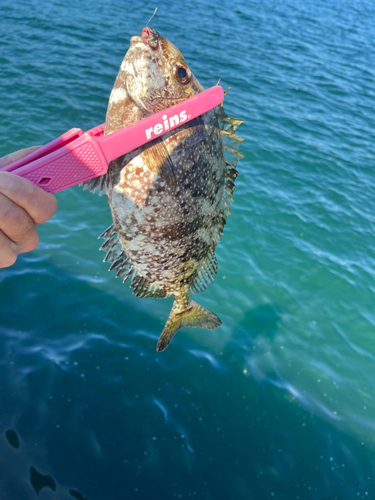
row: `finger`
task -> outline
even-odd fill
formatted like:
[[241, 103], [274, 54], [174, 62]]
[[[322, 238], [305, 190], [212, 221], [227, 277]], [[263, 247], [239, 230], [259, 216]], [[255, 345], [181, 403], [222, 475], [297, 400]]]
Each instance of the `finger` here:
[[2, 158], [0, 158], [0, 168], [2, 168], [24, 157], [33, 152], [41, 147], [42, 146], [32, 146], [34, 147], [25, 148], [20, 150], [13, 153], [11, 153]]
[[0, 229], [0, 268], [10, 267], [14, 264], [17, 258], [17, 252], [15, 251], [14, 244], [8, 239], [4, 233]]
[[36, 224], [45, 222], [53, 216], [57, 208], [57, 202], [55, 197], [51, 194], [46, 192], [28, 180], [13, 174], [6, 172], [0, 172], [0, 193], [4, 194], [5, 196], [24, 209], [30, 216]]
[[37, 247], [39, 241], [36, 226], [33, 220], [25, 210], [13, 202], [5, 196], [0, 194], [0, 228], [2, 232], [17, 247], [12, 247], [17, 253], [21, 253], [33, 250]]

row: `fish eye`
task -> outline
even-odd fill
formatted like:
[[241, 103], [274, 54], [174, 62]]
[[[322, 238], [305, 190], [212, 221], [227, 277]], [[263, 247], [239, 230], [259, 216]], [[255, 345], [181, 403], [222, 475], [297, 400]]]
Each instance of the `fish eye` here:
[[172, 71], [172, 75], [177, 82], [184, 85], [189, 83], [191, 79], [191, 74], [190, 70], [186, 64], [179, 62], [173, 66]]
[[185, 69], [186, 68], [180, 67], [177, 69], [177, 73], [178, 77], [183, 78], [187, 76], [187, 73]]

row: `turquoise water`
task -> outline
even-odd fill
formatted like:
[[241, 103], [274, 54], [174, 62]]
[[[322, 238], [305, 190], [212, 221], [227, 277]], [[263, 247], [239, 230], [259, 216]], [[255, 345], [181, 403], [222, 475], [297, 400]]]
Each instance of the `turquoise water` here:
[[[111, 223], [107, 201], [75, 187], [57, 195], [59, 208], [53, 220], [40, 227], [40, 245], [34, 252], [20, 256], [15, 266], [0, 271], [0, 500], [56, 499], [103, 500], [198, 498], [203, 500], [330, 499], [375, 499], [375, 235], [375, 186], [373, 168], [375, 153], [375, 96], [374, 1], [305, 0], [171, 3], [162, 0], [151, 25], [178, 47], [205, 88], [214, 85], [220, 77], [223, 88], [232, 87], [224, 102], [228, 114], [246, 120], [238, 132], [244, 139], [233, 211], [217, 253], [220, 268], [215, 283], [196, 299], [221, 317], [224, 325], [216, 331], [181, 330], [163, 354], [155, 353], [156, 341], [171, 308], [171, 300], [140, 300], [108, 270], [96, 237]], [[0, 1], [0, 157], [18, 148], [45, 143], [72, 127], [87, 129], [104, 121], [108, 97], [131, 35], [139, 34], [157, 5], [139, 2]]]

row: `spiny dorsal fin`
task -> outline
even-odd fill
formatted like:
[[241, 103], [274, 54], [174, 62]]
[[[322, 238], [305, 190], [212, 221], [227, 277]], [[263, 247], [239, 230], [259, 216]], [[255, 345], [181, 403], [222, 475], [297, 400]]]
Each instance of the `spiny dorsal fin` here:
[[236, 189], [234, 184], [229, 176], [225, 175], [223, 196], [222, 198], [220, 211], [218, 216], [217, 223], [214, 233], [213, 238], [213, 249], [217, 246], [220, 241], [226, 222], [227, 217], [230, 215], [230, 207], [233, 202], [233, 191]]
[[[224, 187], [220, 210], [213, 236], [213, 242], [212, 247], [215, 248], [220, 241], [227, 218], [230, 214], [230, 208], [233, 201], [233, 193], [236, 188], [234, 183], [238, 173], [235, 167], [240, 159], [245, 156], [239, 151], [243, 139], [235, 134], [236, 130], [244, 121], [234, 118], [228, 117], [224, 112], [223, 102], [214, 109], [220, 131], [223, 144], [225, 164], [225, 168]], [[202, 288], [202, 283], [195, 286]]]
[[225, 144], [224, 145], [224, 159], [235, 167], [240, 159], [244, 157], [244, 155], [235, 149]]
[[229, 178], [234, 182], [236, 178], [237, 178], [239, 174], [235, 167], [230, 163], [226, 161], [224, 162], [226, 163], [225, 170], [225, 176]]
[[[218, 106], [214, 108], [216, 116], [217, 117], [219, 126], [222, 131], [226, 131], [230, 133], [234, 134], [236, 130], [243, 122], [243, 120], [235, 119], [237, 118], [228, 117], [224, 111], [223, 102], [221, 102]], [[224, 94], [226, 94], [230, 88], [228, 88]]]
[[221, 118], [226, 118], [227, 116], [224, 110], [223, 105], [223, 100], [219, 105], [214, 108], [214, 110], [215, 114], [218, 119]]
[[224, 213], [226, 219], [231, 213], [230, 208], [230, 207], [227, 202], [225, 198], [223, 196], [222, 203], [221, 207]]
[[199, 293], [204, 291], [209, 285], [213, 283], [217, 273], [217, 266], [218, 268], [216, 257], [214, 252], [214, 248], [211, 246], [208, 251], [207, 255], [202, 264], [199, 272], [197, 276], [191, 286], [192, 293]]
[[220, 131], [223, 144], [224, 144], [238, 151], [244, 139], [234, 134], [227, 131], [222, 130]]
[[229, 179], [225, 178], [224, 188], [223, 197], [228, 205], [230, 207], [234, 200], [233, 199], [233, 192], [235, 188], [234, 184], [228, 186], [228, 180]]
[[222, 131], [226, 131], [230, 133], [234, 134], [237, 129], [243, 122], [243, 120], [236, 119], [231, 117], [223, 116], [219, 116], [218, 119], [219, 126]]
[[233, 195], [233, 193], [236, 189], [236, 187], [234, 183], [231, 179], [226, 176], [225, 175], [224, 182], [224, 190], [225, 190], [229, 193], [227, 194]]
[[223, 208], [221, 208], [218, 217], [218, 221], [217, 226], [219, 230], [220, 234], [220, 236], [222, 235], [224, 230], [224, 226], [226, 225], [226, 217]]

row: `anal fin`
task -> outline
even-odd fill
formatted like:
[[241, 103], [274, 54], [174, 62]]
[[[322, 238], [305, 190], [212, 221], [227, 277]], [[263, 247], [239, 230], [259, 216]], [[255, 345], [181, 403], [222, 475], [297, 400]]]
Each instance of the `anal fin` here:
[[132, 275], [133, 268], [119, 239], [115, 225], [113, 224], [98, 237], [105, 239], [99, 250], [103, 250], [107, 252], [103, 262], [110, 262], [109, 271], [116, 270], [116, 277], [122, 278], [124, 282]]
[[131, 285], [134, 295], [141, 298], [164, 298], [170, 295], [170, 293], [168, 293], [164, 290], [156, 285], [148, 281], [146, 278], [139, 275], [135, 272], [132, 278]]

